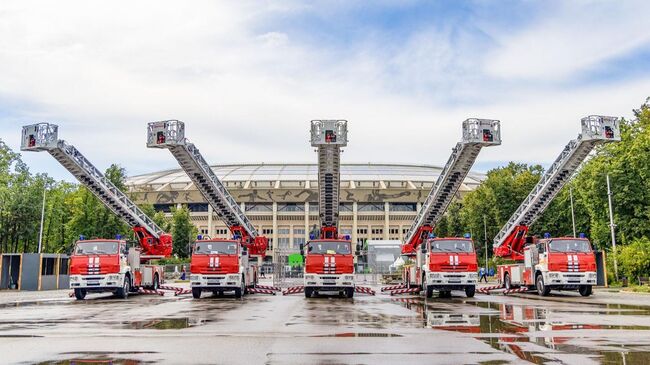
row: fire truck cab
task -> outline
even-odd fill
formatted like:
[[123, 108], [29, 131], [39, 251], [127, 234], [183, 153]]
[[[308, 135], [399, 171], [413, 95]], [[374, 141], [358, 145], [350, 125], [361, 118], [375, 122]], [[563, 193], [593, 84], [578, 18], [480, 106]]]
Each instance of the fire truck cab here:
[[439, 291], [442, 297], [449, 297], [452, 290], [464, 290], [468, 298], [474, 296], [478, 277], [477, 270], [477, 259], [472, 240], [467, 236], [463, 238], [448, 237], [440, 238], [430, 235], [428, 239], [422, 243], [417, 253], [415, 265], [405, 266], [404, 273], [406, 282], [421, 286], [428, 299], [433, 296], [433, 291]]
[[526, 286], [537, 290], [538, 294], [545, 296], [549, 294], [551, 290], [578, 290], [582, 296], [589, 296], [592, 292], [592, 286], [596, 284], [597, 277], [596, 270], [596, 260], [589, 240], [583, 237], [578, 238], [570, 237], [551, 238], [547, 233], [544, 239], [534, 240], [525, 246], [523, 254], [524, 258], [523, 263], [510, 264], [498, 266], [499, 281], [508, 289], [521, 286]]
[[126, 240], [117, 239], [113, 240], [99, 239], [87, 240], [83, 239], [76, 242], [74, 250], [70, 258], [70, 286], [74, 291], [75, 297], [80, 300], [84, 299], [87, 293], [112, 292], [119, 298], [127, 298], [130, 292], [135, 292], [141, 287], [157, 290], [160, 284], [164, 283], [164, 272], [163, 267], [159, 265], [144, 264], [140, 261], [147, 258], [142, 257], [140, 248], [133, 247], [128, 248]]
[[257, 266], [249, 256], [248, 250], [243, 246], [239, 240], [209, 239], [203, 239], [199, 236], [193, 247], [190, 270], [190, 284], [194, 298], [200, 298], [203, 291], [210, 291], [221, 296], [225, 292], [233, 292], [236, 298], [240, 298], [243, 294], [247, 293], [247, 289], [256, 285], [258, 278]]
[[348, 298], [352, 298], [355, 290], [354, 278], [355, 280], [354, 259], [351, 241], [347, 240], [325, 239], [310, 240], [306, 245], [301, 245], [301, 253], [305, 258], [304, 281], [304, 289], [305, 297], [309, 298], [316, 294], [323, 292], [338, 292]]

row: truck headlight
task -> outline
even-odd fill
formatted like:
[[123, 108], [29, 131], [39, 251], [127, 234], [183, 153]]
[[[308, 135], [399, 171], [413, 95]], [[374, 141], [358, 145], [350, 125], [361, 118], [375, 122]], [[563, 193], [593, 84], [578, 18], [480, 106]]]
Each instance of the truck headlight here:
[[429, 273], [429, 278], [436, 279], [437, 279], [441, 277], [441, 274], [439, 273]]
[[559, 273], [549, 273], [548, 276], [550, 278], [559, 278]]
[[314, 280], [316, 279], [316, 275], [305, 275], [305, 280]]
[[595, 279], [597, 276], [597, 274], [592, 272], [590, 273], [588, 273], [588, 278], [593, 279]]
[[469, 272], [469, 277], [470, 279], [474, 279], [478, 278], [478, 273], [472, 272], [470, 274]]
[[200, 280], [200, 276], [198, 275], [190, 275], [190, 279], [188, 280], [193, 281], [198, 281]]
[[233, 274], [235, 275], [228, 275], [227, 278], [228, 281], [235, 281], [239, 280], [239, 275], [237, 274]]
[[74, 276], [70, 276], [69, 279], [70, 282], [78, 282], [80, 281], [80, 277], [75, 275]]
[[351, 281], [354, 280], [354, 276], [352, 275], [345, 275], [343, 278], [343, 280], [347, 280]]
[[116, 275], [112, 274], [114, 275], [108, 275], [106, 276], [106, 280], [111, 281], [118, 281], [120, 279], [120, 275]]

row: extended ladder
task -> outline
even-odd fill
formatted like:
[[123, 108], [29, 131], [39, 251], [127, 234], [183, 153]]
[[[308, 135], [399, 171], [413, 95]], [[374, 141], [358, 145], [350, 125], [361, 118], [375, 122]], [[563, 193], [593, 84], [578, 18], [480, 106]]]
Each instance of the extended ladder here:
[[311, 120], [311, 146], [317, 147], [318, 159], [319, 216], [321, 224], [320, 231], [321, 239], [338, 239], [338, 225], [340, 190], [340, 159], [341, 147], [347, 146], [347, 121], [343, 120]]
[[442, 217], [474, 163], [481, 149], [487, 146], [501, 145], [500, 124], [499, 120], [479, 119], [472, 119], [463, 121], [463, 138], [453, 149], [450, 157], [408, 231], [405, 236], [405, 243], [402, 247], [402, 255], [415, 255], [418, 247], [428, 236]]
[[260, 236], [255, 228], [244, 212], [213, 171], [194, 144], [186, 140], [184, 123], [176, 120], [165, 121], [148, 123], [148, 133], [147, 146], [151, 148], [165, 148], [169, 150], [206, 200], [212, 207], [215, 213], [229, 228], [232, 234], [238, 236], [249, 250], [251, 255], [262, 255], [266, 252], [267, 238]]
[[171, 237], [159, 227], [132, 201], [112, 183], [73, 146], [58, 138], [58, 126], [50, 123], [40, 123], [23, 127], [22, 132], [21, 151], [47, 151], [106, 206], [114, 213], [131, 227], [137, 235], [146, 254], [156, 256], [170, 256], [172, 251]]
[[493, 247], [495, 255], [503, 257], [510, 256], [514, 259], [521, 258], [521, 253], [528, 227], [537, 220], [566, 183], [574, 174], [596, 145], [608, 142], [620, 141], [619, 123], [616, 117], [600, 116], [589, 116], [581, 119], [582, 133], [575, 139], [570, 141], [511, 217], [495, 237]]

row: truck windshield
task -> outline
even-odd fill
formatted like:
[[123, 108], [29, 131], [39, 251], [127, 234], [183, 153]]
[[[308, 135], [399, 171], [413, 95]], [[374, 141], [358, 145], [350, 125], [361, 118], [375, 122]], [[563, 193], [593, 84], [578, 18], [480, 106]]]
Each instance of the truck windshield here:
[[308, 245], [308, 252], [312, 254], [351, 254], [351, 242], [327, 241], [311, 241]]
[[430, 243], [431, 252], [473, 252], [473, 245], [471, 241], [467, 240], [431, 240]]
[[80, 255], [103, 254], [116, 254], [118, 251], [118, 242], [94, 241], [84, 241], [76, 244], [75, 255]]
[[550, 252], [578, 252], [587, 253], [592, 251], [591, 246], [589, 242], [585, 240], [553, 240], [549, 242], [549, 248]]
[[222, 254], [233, 255], [237, 254], [238, 247], [239, 243], [232, 241], [212, 241], [208, 242], [196, 242], [195, 247], [194, 254]]

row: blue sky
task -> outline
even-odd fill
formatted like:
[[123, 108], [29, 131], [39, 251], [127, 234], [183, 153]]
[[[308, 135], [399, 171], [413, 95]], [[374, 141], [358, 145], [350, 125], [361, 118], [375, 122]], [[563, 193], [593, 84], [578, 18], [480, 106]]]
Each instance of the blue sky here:
[[[169, 153], [144, 148], [147, 121], [179, 118], [187, 123], [187, 135], [212, 163], [316, 161], [308, 142], [308, 120], [323, 118], [349, 119], [350, 139], [343, 161], [408, 163], [442, 165], [460, 136], [461, 121], [472, 116], [502, 120], [503, 146], [482, 151], [475, 168], [483, 171], [511, 160], [545, 164], [552, 162], [568, 140], [577, 136], [580, 118], [591, 113], [628, 117], [650, 94], [650, 37], [644, 15], [650, 11], [650, 1], [520, 1], [308, 1], [195, 1], [184, 3], [165, 1], [115, 1], [103, 4], [80, 1], [53, 2], [30, 1], [0, 2], [0, 138], [17, 150], [20, 125], [47, 120], [60, 125], [60, 137], [75, 145], [101, 169], [116, 161], [132, 175], [177, 167]], [[29, 153], [23, 158], [33, 170], [71, 181], [69, 174], [48, 155]]]

